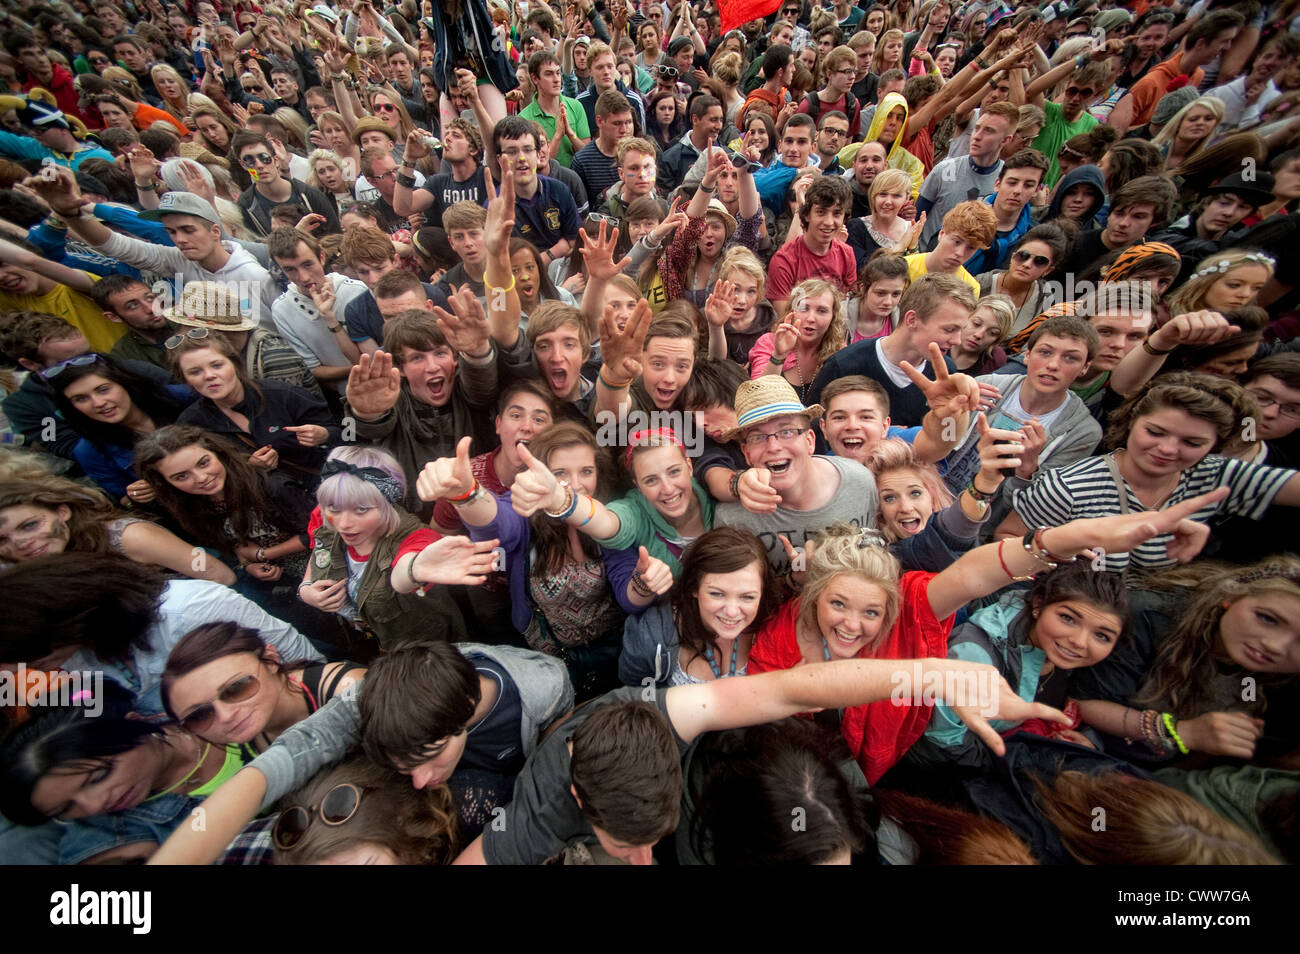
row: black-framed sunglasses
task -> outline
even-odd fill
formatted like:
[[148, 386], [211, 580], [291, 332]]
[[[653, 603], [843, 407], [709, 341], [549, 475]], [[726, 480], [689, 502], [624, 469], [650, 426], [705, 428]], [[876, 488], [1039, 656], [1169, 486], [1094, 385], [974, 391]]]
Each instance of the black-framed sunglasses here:
[[256, 169], [258, 165], [269, 166], [273, 161], [273, 156], [267, 153], [263, 152], [261, 153], [248, 155], [241, 159], [241, 165], [246, 169], [251, 170]]
[[[249, 674], [240, 677], [229, 683], [218, 692], [217, 700], [224, 704], [231, 705], [249, 700], [256, 695], [260, 687], [260, 680], [256, 674]], [[217, 715], [213, 703], [203, 703], [178, 721], [180, 725], [191, 732], [199, 733], [209, 727]]]
[[102, 356], [96, 353], [86, 353], [58, 363], [40, 372], [41, 376], [46, 380], [52, 380], [69, 368], [78, 367], [86, 367], [103, 360]]
[[326, 793], [319, 804], [307, 807], [294, 806], [281, 812], [272, 829], [272, 840], [276, 847], [283, 851], [291, 850], [299, 844], [316, 817], [324, 824], [331, 827], [341, 826], [351, 819], [358, 809], [364, 794], [372, 790], [345, 782], [335, 786]]
[[198, 340], [206, 339], [209, 335], [209, 329], [205, 328], [193, 328], [181, 333], [178, 333], [167, 338], [164, 343], [166, 350], [173, 350], [181, 345], [185, 339]]
[[1013, 258], [1018, 262], [1023, 264], [1032, 260], [1033, 264], [1039, 267], [1045, 267], [1051, 264], [1051, 259], [1047, 256], [1031, 254], [1022, 250], [1020, 250], [1013, 253]]
[[1097, 92], [1094, 88], [1088, 87], [1082, 88], [1075, 86], [1069, 86], [1065, 91], [1066, 95], [1072, 97], [1081, 97], [1089, 99], [1096, 97]]

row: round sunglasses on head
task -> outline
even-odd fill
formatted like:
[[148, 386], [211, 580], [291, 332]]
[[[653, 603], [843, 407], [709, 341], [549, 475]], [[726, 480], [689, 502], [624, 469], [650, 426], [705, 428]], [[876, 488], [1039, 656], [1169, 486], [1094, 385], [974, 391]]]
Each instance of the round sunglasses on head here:
[[307, 807], [294, 806], [281, 812], [272, 829], [272, 840], [276, 847], [283, 851], [291, 850], [299, 844], [317, 816], [325, 826], [336, 827], [343, 825], [355, 815], [363, 795], [371, 789], [364, 789], [352, 783], [340, 783], [329, 790], [319, 804]]

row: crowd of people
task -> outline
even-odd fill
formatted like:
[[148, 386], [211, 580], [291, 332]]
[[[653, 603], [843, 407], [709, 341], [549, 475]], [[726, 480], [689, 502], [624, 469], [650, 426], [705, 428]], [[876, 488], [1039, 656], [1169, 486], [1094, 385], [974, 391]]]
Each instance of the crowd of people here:
[[9, 687], [0, 749], [0, 858], [9, 863], [436, 864], [1278, 864], [1300, 860], [1300, 556], [1300, 260], [1300, 1], [782, 0], [763, 18], [737, 24], [729, 0], [405, 0], [401, 2], [0, 0], [0, 434], [0, 681]]

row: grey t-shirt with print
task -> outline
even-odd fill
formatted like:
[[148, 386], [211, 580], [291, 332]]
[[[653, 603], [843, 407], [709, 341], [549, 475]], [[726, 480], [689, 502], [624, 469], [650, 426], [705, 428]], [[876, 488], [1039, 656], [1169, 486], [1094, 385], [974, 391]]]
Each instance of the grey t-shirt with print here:
[[[781, 507], [771, 514], [756, 514], [746, 510], [739, 502], [720, 503], [716, 509], [714, 526], [728, 526], [749, 530], [757, 536], [767, 550], [770, 564], [779, 576], [789, 569], [789, 560], [779, 536], [784, 534], [795, 548], [799, 548], [818, 531], [838, 522], [845, 522], [857, 527], [874, 527], [879, 504], [877, 488], [872, 474], [865, 466], [848, 458], [815, 456], [811, 460], [829, 462], [838, 472], [839, 484], [827, 504], [819, 509], [802, 511]], [[819, 483], [830, 478], [823, 465], [817, 464], [808, 478]]]

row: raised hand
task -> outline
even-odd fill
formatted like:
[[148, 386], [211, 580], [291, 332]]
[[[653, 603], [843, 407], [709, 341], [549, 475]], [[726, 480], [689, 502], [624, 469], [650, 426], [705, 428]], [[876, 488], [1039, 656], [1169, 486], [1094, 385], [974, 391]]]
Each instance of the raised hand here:
[[487, 218], [484, 229], [486, 247], [490, 255], [498, 256], [507, 251], [515, 223], [515, 186], [514, 173], [505, 157], [500, 157], [500, 169], [497, 173], [501, 183], [499, 193], [491, 176], [484, 175], [485, 192], [488, 199]]
[[647, 301], [642, 298], [635, 307], [631, 316], [623, 327], [619, 328], [611, 307], [607, 305], [599, 323], [599, 338], [601, 343], [603, 363], [615, 376], [622, 375], [629, 381], [638, 378], [643, 370], [640, 360], [645, 340], [653, 315]]
[[650, 555], [646, 547], [642, 545], [639, 549], [638, 561], [634, 571], [634, 579], [640, 579], [644, 586], [658, 596], [663, 596], [671, 590], [674, 582], [672, 572], [666, 563]]
[[439, 328], [453, 350], [473, 358], [482, 358], [491, 352], [491, 341], [490, 327], [486, 312], [470, 286], [466, 284], [453, 291], [449, 298], [452, 309], [451, 314], [437, 305], [433, 309]]
[[773, 356], [774, 363], [782, 363], [797, 346], [799, 335], [799, 330], [792, 317], [788, 315], [773, 332], [774, 347]]
[[310, 213], [302, 217], [294, 227], [309, 234], [314, 234], [317, 230], [325, 225], [327, 221], [324, 216], [316, 213]]
[[82, 197], [74, 176], [70, 169], [66, 167], [51, 164], [42, 167], [41, 172], [24, 180], [21, 184], [36, 193], [57, 213], [65, 217], [79, 215]]
[[327, 280], [318, 285], [313, 285], [309, 292], [311, 298], [319, 314], [320, 318], [328, 324], [332, 323], [336, 301], [336, 292], [332, 281]]
[[202, 166], [193, 160], [183, 160], [178, 167], [181, 178], [186, 190], [204, 199], [215, 207], [216, 195], [214, 185], [205, 175]]
[[432, 152], [425, 139], [431, 134], [421, 129], [412, 129], [407, 136], [403, 156], [406, 161], [413, 163], [428, 156]]
[[350, 369], [346, 390], [346, 400], [351, 411], [363, 419], [377, 419], [392, 409], [401, 393], [401, 373], [393, 364], [391, 355], [382, 351], [377, 351], [372, 354], [361, 354], [359, 362]]
[[924, 228], [928, 213], [921, 212], [913, 224], [901, 240], [890, 249], [890, 253], [901, 255], [915, 247]]
[[773, 514], [779, 507], [782, 501], [781, 494], [771, 487], [772, 472], [764, 467], [755, 467], [744, 470], [737, 484], [738, 496], [741, 504], [747, 511], [758, 514]]
[[564, 489], [548, 468], [530, 453], [525, 445], [520, 445], [517, 449], [525, 468], [516, 478], [511, 488], [511, 503], [514, 510], [523, 517], [530, 517], [539, 511], [548, 510], [556, 513], [567, 498]]
[[1005, 472], [1021, 467], [1025, 436], [1021, 432], [990, 427], [985, 414], [981, 412], [977, 417], [977, 428], [980, 436], [977, 444], [982, 480], [979, 489], [983, 490], [991, 485], [996, 486], [1001, 484]]
[[706, 302], [704, 311], [706, 319], [711, 326], [722, 328], [731, 317], [734, 305], [734, 284], [722, 279], [715, 283], [714, 288]]
[[427, 546], [417, 554], [411, 568], [413, 576], [423, 584], [464, 585], [481, 585], [494, 569], [499, 540], [474, 541], [462, 536], [446, 536]]
[[1048, 443], [1048, 436], [1046, 430], [1035, 417], [1024, 424], [1022, 429], [1024, 448], [1019, 465], [1017, 465], [1017, 476], [1029, 481], [1038, 469], [1039, 461], [1039, 456]]
[[143, 183], [147, 186], [154, 182], [161, 164], [155, 157], [151, 150], [142, 145], [133, 145], [126, 154], [132, 175], [137, 183]]
[[1128, 514], [1074, 520], [1061, 526], [1049, 528], [1043, 534], [1043, 544], [1051, 553], [1068, 556], [1085, 552], [1090, 548], [1097, 548], [1108, 553], [1126, 553], [1153, 537], [1171, 533], [1174, 538], [1167, 547], [1170, 556], [1186, 563], [1206, 540], [1207, 526], [1191, 519], [1192, 515], [1208, 505], [1220, 502], [1229, 495], [1230, 488], [1224, 486], [1159, 511], [1140, 511]]
[[417, 479], [416, 489], [418, 497], [425, 502], [433, 502], [446, 497], [459, 497], [469, 492], [474, 481], [469, 453], [472, 437], [464, 436], [458, 444], [456, 456], [451, 458], [440, 458], [425, 464]]
[[1232, 324], [1221, 314], [1215, 311], [1202, 310], [1178, 315], [1149, 335], [1149, 343], [1153, 349], [1167, 351], [1183, 345], [1203, 346], [1216, 343], [1241, 331], [1240, 326]]
[[929, 346], [929, 360], [936, 376], [932, 381], [908, 362], [902, 361], [899, 365], [925, 396], [930, 409], [940, 418], [965, 412], [972, 412], [978, 409], [981, 402], [979, 383], [969, 375], [949, 372], [943, 353], [937, 343], [931, 342]]
[[625, 257], [616, 263], [613, 259], [619, 234], [618, 226], [607, 229], [607, 224], [603, 219], [599, 224], [597, 236], [593, 238], [584, 228], [580, 229], [579, 237], [583, 247], [583, 259], [590, 277], [597, 280], [609, 280], [619, 274], [631, 261], [631, 257]]

